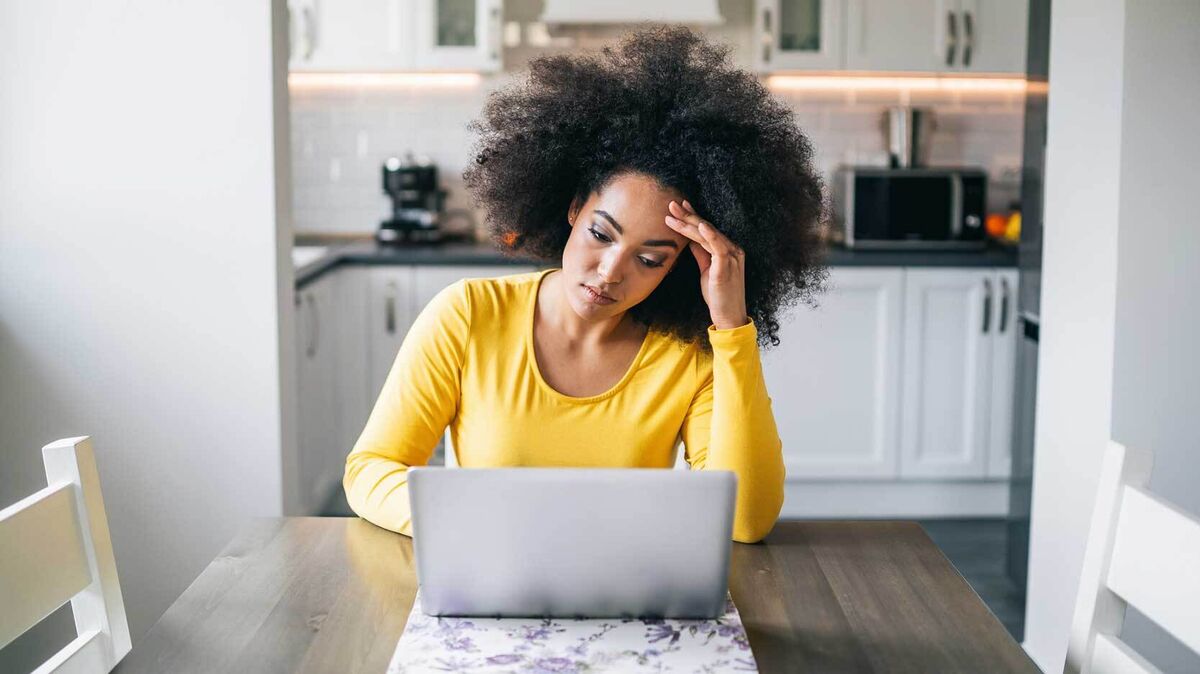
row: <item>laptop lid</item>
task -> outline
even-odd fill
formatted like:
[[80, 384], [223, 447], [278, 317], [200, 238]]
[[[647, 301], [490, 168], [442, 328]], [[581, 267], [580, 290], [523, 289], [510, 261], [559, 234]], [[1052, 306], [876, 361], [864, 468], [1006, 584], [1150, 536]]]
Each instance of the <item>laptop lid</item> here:
[[737, 476], [730, 471], [689, 471], [663, 469], [510, 468], [453, 470], [419, 467], [408, 471], [415, 552], [424, 613], [432, 615], [492, 616], [713, 618], [721, 614], [726, 596]]

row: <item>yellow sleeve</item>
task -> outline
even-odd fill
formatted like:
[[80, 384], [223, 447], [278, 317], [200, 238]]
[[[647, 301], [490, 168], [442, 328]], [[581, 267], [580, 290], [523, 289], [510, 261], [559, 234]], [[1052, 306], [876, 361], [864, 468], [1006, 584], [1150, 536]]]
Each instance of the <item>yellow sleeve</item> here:
[[757, 343], [757, 329], [752, 321], [743, 327], [721, 330], [709, 326], [708, 335], [713, 351], [711, 375], [706, 375], [686, 414], [681, 432], [685, 445], [685, 457], [692, 469], [734, 471], [738, 481], [733, 533], [733, 540], [745, 543], [758, 542], [770, 532], [782, 507], [785, 475], [781, 444], [764, 380]]
[[346, 460], [343, 484], [349, 504], [356, 514], [379, 526], [411, 537], [411, 519], [407, 480], [408, 467], [427, 464], [447, 426], [456, 414], [460, 397], [460, 375], [470, 331], [470, 301], [465, 281], [459, 281], [444, 289], [422, 310], [404, 339], [377, 401], [359, 438]]

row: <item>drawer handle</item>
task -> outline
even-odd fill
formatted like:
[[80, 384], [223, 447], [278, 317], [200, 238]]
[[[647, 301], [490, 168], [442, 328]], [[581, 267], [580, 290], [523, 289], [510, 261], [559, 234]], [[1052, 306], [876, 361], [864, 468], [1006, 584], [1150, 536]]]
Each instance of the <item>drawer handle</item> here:
[[1001, 304], [998, 334], [1004, 334], [1007, 329], [1009, 317], [1010, 289], [1007, 278], [1001, 278], [1000, 281], [1002, 294], [1001, 295]]
[[965, 11], [963, 17], [965, 40], [962, 57], [964, 67], [970, 67], [974, 42], [973, 17], [971, 11]]
[[947, 13], [947, 20], [946, 53], [946, 66], [952, 66], [957, 48], [958, 39], [957, 32], [957, 18], [952, 10]]
[[394, 282], [387, 283], [388, 294], [385, 301], [385, 327], [387, 334], [394, 335], [396, 331], [396, 317], [395, 304], [396, 286]]
[[311, 293], [306, 296], [311, 311], [310, 319], [311, 323], [310, 330], [310, 341], [305, 354], [310, 358], [314, 357], [317, 353], [319, 337], [319, 320], [318, 307], [314, 297]]
[[992, 308], [993, 292], [992, 284], [990, 279], [984, 279], [984, 285], [985, 289], [983, 315], [982, 332], [986, 335], [990, 329], [990, 325]]

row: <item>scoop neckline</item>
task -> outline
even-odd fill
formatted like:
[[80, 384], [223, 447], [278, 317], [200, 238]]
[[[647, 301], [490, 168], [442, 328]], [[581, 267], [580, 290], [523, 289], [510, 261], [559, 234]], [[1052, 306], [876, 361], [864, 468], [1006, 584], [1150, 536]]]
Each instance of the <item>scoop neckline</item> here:
[[552, 272], [561, 270], [561, 268], [549, 268], [541, 272], [535, 281], [527, 306], [526, 320], [524, 334], [527, 356], [535, 379], [540, 388], [553, 397], [564, 402], [580, 404], [595, 402], [607, 399], [619, 393], [628, 383], [639, 368], [651, 341], [652, 331], [647, 330], [637, 353], [623, 376], [608, 390], [595, 395], [581, 397], [568, 395], [557, 390], [544, 379], [537, 359], [533, 336], [535, 323], [538, 293], [543, 280]]

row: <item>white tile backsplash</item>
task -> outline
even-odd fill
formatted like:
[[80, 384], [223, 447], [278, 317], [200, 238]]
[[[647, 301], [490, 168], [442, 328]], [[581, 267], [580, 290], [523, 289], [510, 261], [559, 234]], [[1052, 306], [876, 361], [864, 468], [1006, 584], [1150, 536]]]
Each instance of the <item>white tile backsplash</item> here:
[[[370, 234], [389, 213], [389, 203], [381, 188], [380, 166], [388, 156], [425, 155], [438, 164], [443, 187], [448, 190], [447, 209], [475, 209], [460, 177], [469, 160], [474, 138], [466, 126], [480, 114], [489, 92], [521, 76], [519, 71], [483, 77], [478, 85], [426, 87], [296, 89], [291, 92], [294, 222], [297, 233]], [[989, 209], [1002, 210], [1018, 195], [1023, 116], [1023, 94], [1006, 92], [814, 91], [780, 90], [775, 94], [795, 110], [797, 122], [813, 141], [818, 169], [827, 176], [840, 163], [885, 163], [886, 149], [882, 118], [887, 107], [905, 102], [934, 109], [936, 124], [930, 154], [930, 164], [978, 165], [990, 171]], [[750, 3], [740, 0], [721, 0], [726, 32], [733, 36], [750, 21]], [[516, 67], [531, 55], [528, 48], [505, 51], [505, 60]], [[515, 10], [505, 12], [520, 20], [522, 4], [514, 3]], [[746, 59], [745, 50], [734, 50], [735, 63]], [[532, 4], [526, 13], [536, 17]]]

